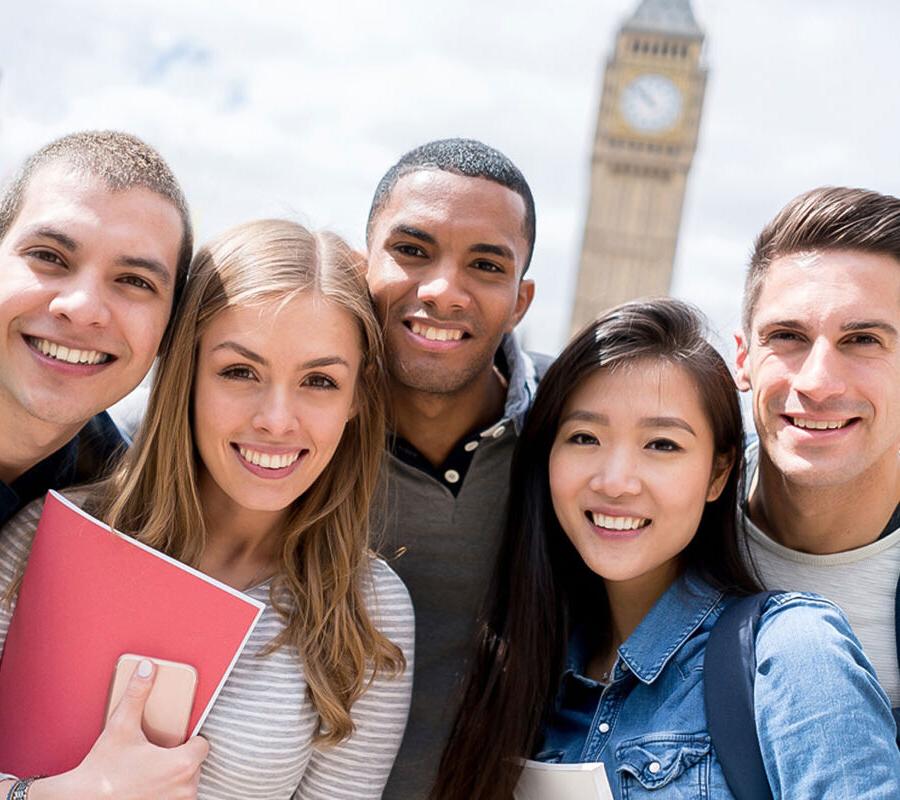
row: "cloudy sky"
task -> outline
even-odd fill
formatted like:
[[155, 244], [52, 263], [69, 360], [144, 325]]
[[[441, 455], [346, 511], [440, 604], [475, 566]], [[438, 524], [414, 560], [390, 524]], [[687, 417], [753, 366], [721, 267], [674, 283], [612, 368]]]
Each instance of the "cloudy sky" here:
[[[401, 153], [429, 139], [460, 135], [482, 139], [512, 156], [532, 184], [538, 208], [538, 240], [533, 269], [539, 295], [523, 326], [528, 346], [553, 353], [566, 334], [587, 199], [588, 171], [602, 72], [616, 29], [638, 0], [534, 2], [527, 0], [416, 2], [234, 2], [230, 0], [94, 0], [89, 3], [34, 1], [6, 4], [0, 38], [0, 175], [6, 176], [27, 153], [60, 134], [78, 129], [114, 127], [133, 131], [158, 147], [172, 165], [189, 195], [201, 241], [236, 222], [263, 215], [287, 215], [315, 227], [331, 227], [360, 247], [369, 203], [376, 181]], [[706, 60], [710, 71], [699, 149], [690, 177], [673, 293], [699, 304], [710, 316], [724, 349], [737, 322], [742, 268], [754, 234], [791, 196], [818, 184], [849, 184], [900, 195], [900, 80], [897, 69], [900, 4], [889, 0], [693, 0], [694, 12], [707, 34]]]

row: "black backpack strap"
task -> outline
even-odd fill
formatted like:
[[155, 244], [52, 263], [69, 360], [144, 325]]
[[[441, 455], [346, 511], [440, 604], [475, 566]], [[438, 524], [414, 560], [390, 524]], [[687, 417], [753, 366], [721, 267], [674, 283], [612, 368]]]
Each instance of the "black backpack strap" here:
[[772, 795], [766, 774], [758, 739], [754, 711], [754, 684], [756, 664], [755, 643], [759, 619], [768, 600], [781, 592], [772, 591], [740, 598], [727, 607], [711, 630], [704, 657], [704, 698], [710, 735], [730, 790], [737, 800], [770, 800]]

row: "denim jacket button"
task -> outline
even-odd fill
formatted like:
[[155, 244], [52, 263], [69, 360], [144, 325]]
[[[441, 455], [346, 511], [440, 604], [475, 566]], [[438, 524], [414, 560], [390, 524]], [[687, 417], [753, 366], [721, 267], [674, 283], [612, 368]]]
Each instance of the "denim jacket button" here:
[[597, 727], [599, 727], [599, 731], [604, 734], [608, 732], [610, 728], [609, 724], [607, 722], [603, 722]]
[[656, 774], [661, 770], [661, 766], [659, 762], [655, 761], [649, 764], [648, 768], [651, 773]]

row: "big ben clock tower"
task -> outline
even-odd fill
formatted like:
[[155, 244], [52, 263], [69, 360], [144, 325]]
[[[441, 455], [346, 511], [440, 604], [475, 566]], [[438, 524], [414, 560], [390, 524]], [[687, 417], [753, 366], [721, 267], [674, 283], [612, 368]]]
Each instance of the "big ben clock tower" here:
[[701, 59], [704, 36], [694, 17], [689, 0], [643, 0], [617, 33], [614, 52], [606, 68], [592, 160], [591, 188], [571, 328], [576, 331], [604, 309], [636, 297], [665, 294], [669, 291], [688, 172], [696, 147], [706, 75]]

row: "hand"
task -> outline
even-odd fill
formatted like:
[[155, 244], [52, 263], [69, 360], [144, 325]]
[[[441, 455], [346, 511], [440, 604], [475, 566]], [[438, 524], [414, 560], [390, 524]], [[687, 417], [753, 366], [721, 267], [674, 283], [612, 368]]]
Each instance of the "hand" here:
[[143, 733], [141, 725], [144, 707], [155, 677], [155, 666], [148, 660], [144, 660], [135, 668], [122, 697], [92, 749], [77, 768], [64, 775], [36, 781], [30, 791], [29, 800], [48, 800], [59, 798], [77, 798], [81, 800], [99, 800], [109, 798], [117, 800], [196, 800], [201, 765], [208, 752], [208, 744], [202, 737], [194, 737], [179, 747], [161, 748], [149, 742]]

